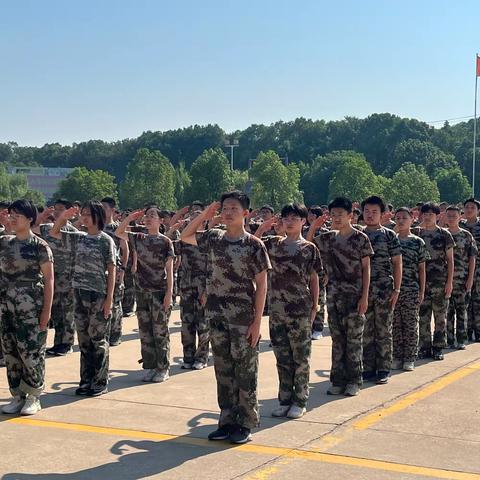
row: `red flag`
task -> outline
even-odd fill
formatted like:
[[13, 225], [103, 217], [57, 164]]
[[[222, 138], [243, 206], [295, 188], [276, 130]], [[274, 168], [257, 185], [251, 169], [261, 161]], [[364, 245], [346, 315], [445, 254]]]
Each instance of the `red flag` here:
[[480, 56], [477, 55], [476, 62], [476, 73], [477, 77], [480, 77]]

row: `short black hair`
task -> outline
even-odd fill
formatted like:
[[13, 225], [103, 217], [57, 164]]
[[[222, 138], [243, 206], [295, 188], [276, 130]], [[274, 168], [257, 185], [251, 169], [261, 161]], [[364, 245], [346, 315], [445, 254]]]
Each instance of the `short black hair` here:
[[61, 198], [54, 200], [54, 205], [62, 205], [67, 209], [71, 208], [72, 207], [72, 203], [69, 201], [65, 199]]
[[273, 215], [274, 211], [274, 208], [272, 206], [268, 205], [264, 205], [259, 209], [261, 210], [265, 210], [270, 211]]
[[388, 202], [387, 207], [390, 212], [393, 212], [394, 210], [393, 204], [389, 203]]
[[411, 217], [413, 217], [413, 215], [411, 211], [408, 207], [400, 207], [395, 210], [395, 216], [398, 213], [402, 212], [406, 213]]
[[[172, 216], [171, 212], [167, 210], [160, 210], [160, 214], [161, 218], [165, 218], [170, 217]], [[151, 204], [145, 208], [148, 208], [146, 209], [153, 208], [159, 208], [155, 205], [151, 205]]]
[[353, 214], [360, 216], [361, 214], [361, 210], [357, 208], [354, 208], [352, 211]]
[[225, 200], [229, 199], [233, 199], [238, 201], [241, 205], [244, 210], [248, 210], [250, 206], [250, 200], [248, 196], [244, 193], [238, 190], [233, 190], [235, 191], [226, 192], [221, 195], [220, 204], [221, 202], [222, 207]]
[[0, 209], [8, 209], [8, 206], [9, 208], [11, 202], [7, 201], [0, 201]]
[[345, 197], [336, 197], [330, 202], [328, 206], [328, 210], [330, 211], [334, 208], [340, 208], [345, 210], [349, 213], [352, 213], [352, 201], [349, 199]]
[[72, 202], [72, 206], [76, 206], [80, 208], [81, 208], [82, 204], [80, 201], [77, 200]]
[[116, 202], [114, 198], [110, 197], [104, 197], [101, 201], [101, 203], [106, 203], [112, 209], [116, 207]]
[[449, 211], [456, 211], [460, 216], [462, 212], [461, 208], [455, 205], [449, 205], [446, 209], [447, 213]]
[[192, 202], [191, 207], [197, 206], [201, 208], [203, 210], [205, 206], [202, 202], [197, 200], [197, 201]]
[[385, 212], [386, 208], [385, 202], [382, 198], [378, 196], [373, 195], [366, 198], [366, 199], [362, 201], [361, 206], [362, 210], [365, 210], [364, 209], [367, 204], [370, 205], [378, 205], [380, 208], [382, 214]]
[[281, 211], [281, 218], [285, 218], [291, 214], [296, 215], [302, 218], [306, 219], [308, 216], [308, 211], [306, 207], [302, 204], [295, 203], [291, 203], [284, 206]]
[[323, 211], [321, 206], [317, 205], [313, 205], [308, 208], [308, 213], [311, 213], [318, 217], [322, 216], [323, 215]]
[[467, 203], [474, 203], [477, 207], [480, 211], [480, 201], [479, 201], [473, 197], [471, 198], [469, 198], [464, 201], [463, 205], [466, 206]]
[[421, 208], [424, 204], [424, 202], [417, 202], [416, 205], [416, 207], [420, 207]]
[[441, 214], [440, 213], [440, 209], [439, 205], [433, 202], [429, 202], [424, 204], [423, 204], [421, 208], [421, 213], [434, 213], [437, 215]]
[[106, 214], [102, 203], [96, 200], [93, 200], [86, 202], [82, 205], [81, 210], [82, 211], [85, 209], [89, 209], [94, 223], [97, 226], [99, 230], [103, 230], [105, 226], [106, 218]]
[[37, 209], [35, 205], [30, 200], [22, 199], [18, 199], [11, 203], [8, 207], [8, 213], [14, 212], [22, 215], [30, 219], [30, 226], [32, 226], [36, 223], [37, 217]]
[[162, 211], [158, 206], [154, 205], [148, 205], [144, 210], [144, 214], [145, 214], [150, 210], [154, 210], [157, 214], [159, 218], [165, 218], [165, 211]]

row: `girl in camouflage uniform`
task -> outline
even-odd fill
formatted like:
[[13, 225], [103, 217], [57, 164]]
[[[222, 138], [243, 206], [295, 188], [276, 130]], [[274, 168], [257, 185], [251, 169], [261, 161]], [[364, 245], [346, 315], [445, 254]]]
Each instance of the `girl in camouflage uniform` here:
[[[124, 219], [115, 233], [118, 238], [129, 241], [132, 251], [136, 252], [137, 258], [137, 268], [135, 277], [137, 289], [137, 314], [141, 344], [142, 361], [145, 372], [143, 380], [159, 383], [169, 379], [169, 362], [170, 342], [168, 326], [171, 311], [173, 290], [173, 265], [174, 253], [172, 241], [158, 231], [162, 222], [162, 212], [156, 207], [149, 207], [144, 211], [137, 211], [132, 213]], [[145, 224], [148, 234], [140, 233], [126, 232], [129, 223], [145, 215]]]
[[[1, 300], [1, 316], [0, 331], [6, 363], [9, 388], [14, 399], [2, 408], [2, 412], [6, 414], [20, 413], [24, 415], [36, 414], [41, 408], [39, 397], [44, 387], [45, 369], [45, 354], [48, 323], [50, 319], [54, 285], [53, 266], [53, 255], [47, 243], [32, 233], [31, 228], [37, 217], [37, 210], [31, 202], [26, 200], [18, 200], [9, 205], [10, 223], [15, 235], [7, 235], [0, 237], [0, 274], [6, 281], [6, 291]], [[0, 222], [5, 223], [6, 212], [2, 212]]]

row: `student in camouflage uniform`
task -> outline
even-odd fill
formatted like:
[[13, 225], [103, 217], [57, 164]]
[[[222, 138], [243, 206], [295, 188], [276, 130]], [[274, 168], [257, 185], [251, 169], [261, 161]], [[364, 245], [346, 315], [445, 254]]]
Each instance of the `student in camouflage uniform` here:
[[[0, 236], [6, 235], [11, 233], [10, 222], [7, 215], [8, 214], [8, 208], [10, 204], [9, 202], [4, 202], [0, 201], [0, 211], [7, 211], [7, 213], [3, 221], [6, 222], [0, 226]], [[5, 289], [6, 283], [0, 273], [0, 299], [5, 297]], [[5, 367], [5, 361], [3, 353], [1, 341], [1, 336], [0, 339], [0, 367]]]
[[72, 284], [74, 291], [74, 307], [75, 321], [80, 351], [80, 384], [76, 391], [76, 395], [98, 396], [108, 392], [109, 338], [115, 280], [116, 251], [114, 241], [103, 230], [106, 218], [104, 208], [99, 201], [90, 201], [81, 207], [79, 223], [85, 227], [87, 231], [71, 232], [61, 231], [67, 221], [78, 214], [76, 207], [72, 207], [61, 214], [50, 231], [50, 236], [62, 240], [65, 247], [74, 253], [74, 266]]
[[[207, 256], [199, 251], [198, 247], [181, 241], [175, 242], [176, 255], [181, 258], [179, 276], [180, 314], [182, 323], [181, 338], [183, 349], [183, 369], [193, 368], [199, 370], [207, 366], [209, 347], [209, 327], [202, 303], [202, 298], [205, 294], [206, 290]], [[192, 215], [192, 219], [199, 215], [201, 211]]]
[[[245, 231], [244, 222], [249, 212], [249, 198], [241, 192], [233, 191], [222, 195], [221, 202], [213, 203], [188, 225], [183, 231], [181, 239], [186, 243], [198, 245], [200, 251], [208, 255], [207, 300], [205, 308], [206, 315], [210, 322], [210, 333], [217, 384], [217, 397], [221, 411], [218, 428], [208, 436], [209, 440], [220, 440], [229, 439], [233, 443], [244, 443], [251, 439], [251, 429], [259, 425], [259, 416], [257, 395], [258, 357], [258, 344], [260, 337], [260, 326], [265, 302], [267, 281], [267, 272], [271, 267], [265, 247], [261, 241]], [[226, 231], [216, 228], [203, 232], [196, 233], [205, 222], [213, 218], [220, 207], [222, 223], [226, 225]]]
[[370, 279], [370, 258], [373, 252], [369, 239], [364, 233], [353, 228], [350, 223], [352, 215], [352, 202], [345, 198], [336, 198], [329, 205], [329, 211], [332, 218], [332, 230], [315, 237], [314, 243], [318, 246], [327, 275], [327, 306], [329, 326], [332, 340], [332, 365], [330, 377], [332, 384], [327, 393], [331, 395], [344, 394], [350, 396], [358, 395], [362, 380], [362, 339], [368, 302], [368, 295]]
[[[454, 264], [453, 253], [454, 241], [451, 234], [443, 228], [436, 226], [437, 218], [440, 212], [438, 205], [431, 203], [426, 203], [421, 208], [422, 222], [421, 226], [413, 229], [414, 233], [424, 240], [430, 257], [426, 262], [426, 279], [425, 298], [420, 307], [419, 340], [419, 358], [428, 358], [432, 357], [436, 360], [444, 360], [442, 349], [446, 347], [446, 317], [449, 301], [453, 287], [453, 278]], [[433, 311], [435, 326], [432, 343], [431, 321]]]
[[453, 287], [452, 295], [450, 299], [447, 317], [447, 343], [450, 348], [455, 348], [455, 336], [457, 341], [457, 349], [461, 350], [465, 349], [467, 316], [467, 311], [468, 297], [470, 296], [474, 280], [476, 257], [478, 253], [476, 243], [471, 233], [459, 227], [461, 212], [460, 208], [455, 206], [449, 206], [446, 210], [446, 221], [448, 225], [448, 230], [451, 234], [455, 243], [454, 250], [454, 264]]
[[[53, 207], [46, 209], [38, 216], [37, 222], [37, 226], [33, 228], [34, 233], [40, 235], [49, 245], [54, 255], [55, 267], [55, 286], [52, 309], [52, 322], [55, 330], [54, 345], [45, 352], [49, 355], [61, 356], [71, 353], [74, 342], [75, 329], [74, 314], [74, 298], [72, 286], [72, 279], [73, 259], [72, 252], [64, 247], [61, 240], [50, 237], [49, 233], [54, 223], [47, 223], [52, 216], [55, 220], [67, 209], [73, 207], [69, 201], [62, 199], [57, 199]], [[62, 229], [64, 231], [78, 231], [69, 221]]]
[[122, 330], [123, 312], [122, 303], [125, 289], [124, 282], [125, 271], [127, 267], [129, 255], [128, 243], [115, 236], [115, 232], [119, 226], [119, 222], [114, 219], [116, 201], [110, 197], [105, 197], [101, 201], [105, 211], [106, 219], [104, 230], [114, 241], [116, 249], [117, 258], [116, 271], [116, 277], [112, 311], [112, 316], [109, 335], [109, 346], [118, 346], [121, 342]]
[[381, 220], [386, 208], [382, 199], [377, 196], [370, 196], [361, 203], [362, 210], [366, 225], [362, 230], [368, 237], [374, 251], [374, 255], [371, 259], [371, 271], [368, 307], [366, 314], [366, 321], [363, 334], [363, 379], [367, 381], [375, 378], [377, 384], [384, 384], [388, 382], [391, 367], [393, 346], [392, 335], [393, 312], [399, 295], [402, 275], [402, 263], [400, 243], [395, 232], [380, 225]]
[[[169, 377], [169, 368], [170, 340], [168, 326], [172, 306], [173, 284], [173, 265], [174, 253], [172, 241], [164, 235], [159, 233], [161, 222], [161, 212], [157, 207], [151, 206], [143, 210], [131, 213], [120, 225], [116, 232], [117, 237], [123, 240], [128, 240], [132, 250], [136, 252], [137, 266], [135, 277], [136, 282], [137, 312], [139, 327], [143, 368], [145, 372], [142, 381], [159, 383], [166, 381]], [[144, 216], [147, 234], [130, 232], [126, 231], [130, 222]]]
[[[20, 413], [24, 415], [33, 415], [41, 409], [39, 397], [44, 388], [45, 376], [45, 353], [48, 322], [50, 318], [54, 287], [53, 256], [51, 250], [46, 242], [33, 234], [31, 227], [36, 223], [37, 211], [32, 202], [25, 200], [18, 200], [9, 205], [10, 223], [16, 235], [5, 235], [0, 237], [0, 274], [5, 281], [6, 290], [0, 301], [1, 316], [0, 333], [6, 363], [9, 388], [14, 399], [2, 408], [2, 412], [6, 414]], [[6, 212], [2, 211], [2, 219], [6, 222]]]
[[464, 211], [465, 221], [461, 222], [460, 227], [470, 232], [475, 240], [478, 252], [476, 262], [476, 270], [470, 298], [467, 309], [468, 321], [468, 326], [467, 331], [469, 340], [475, 339], [476, 342], [480, 342], [480, 221], [479, 217], [480, 207], [480, 202], [473, 198], [469, 198], [464, 203]]
[[407, 207], [399, 207], [395, 214], [396, 229], [402, 252], [402, 279], [399, 297], [395, 307], [393, 321], [393, 356], [392, 369], [403, 369], [412, 372], [417, 353], [419, 338], [419, 306], [423, 301], [425, 290], [425, 263], [428, 254], [426, 250], [425, 242], [417, 236], [412, 234], [410, 230], [413, 220], [412, 214]]
[[[276, 360], [279, 383], [278, 399], [280, 404], [271, 414], [276, 417], [300, 418], [304, 415], [309, 394], [308, 384], [309, 380], [311, 344], [311, 326], [317, 313], [318, 306], [319, 284], [318, 273], [323, 270], [319, 252], [316, 246], [302, 237], [302, 228], [306, 221], [308, 211], [303, 205], [291, 204], [285, 206], [281, 212], [282, 221], [286, 226], [287, 237], [269, 236], [263, 239], [272, 264], [269, 301], [270, 311], [270, 336]], [[255, 233], [260, 239], [264, 230], [269, 230], [275, 219], [263, 223]]]

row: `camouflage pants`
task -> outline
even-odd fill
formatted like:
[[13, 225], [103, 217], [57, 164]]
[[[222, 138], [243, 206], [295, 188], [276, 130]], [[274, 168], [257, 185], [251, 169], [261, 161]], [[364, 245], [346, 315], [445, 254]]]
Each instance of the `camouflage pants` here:
[[12, 396], [29, 394], [39, 396], [44, 389], [45, 375], [45, 357], [47, 330], [39, 331], [39, 318], [43, 302], [43, 288], [39, 286], [31, 287], [13, 287], [8, 289], [1, 301], [1, 312], [0, 333], [6, 365], [9, 388]]
[[392, 331], [393, 313], [389, 300], [391, 294], [387, 291], [382, 294], [378, 293], [369, 294], [368, 304], [368, 308], [365, 316], [366, 320], [363, 333], [363, 368], [364, 372], [390, 371], [391, 367], [393, 346], [392, 339]]
[[[419, 348], [428, 350], [433, 347], [440, 349], [445, 348], [446, 344], [446, 315], [449, 301], [445, 297], [445, 293], [443, 288], [431, 289], [427, 286], [424, 300], [420, 307], [419, 316]], [[432, 317], [433, 312], [435, 325], [432, 344], [432, 331], [431, 329]]]
[[170, 339], [168, 326], [171, 311], [165, 312], [163, 308], [164, 291], [148, 292], [137, 288], [136, 294], [137, 300], [137, 317], [138, 321], [141, 346], [141, 353], [144, 369], [156, 369], [164, 371], [169, 369]]
[[112, 310], [112, 317], [110, 325], [109, 337], [109, 341], [111, 344], [119, 342], [121, 340], [122, 332], [123, 314], [122, 303], [124, 292], [124, 287], [123, 283], [116, 283], [115, 285], [113, 301]]
[[80, 385], [89, 386], [92, 388], [101, 388], [106, 386], [108, 382], [109, 354], [109, 346], [108, 339], [110, 328], [110, 319], [104, 319], [103, 306], [105, 299], [105, 295], [101, 293], [87, 290], [75, 289], [74, 291], [75, 321], [80, 352]]
[[311, 345], [311, 323], [308, 315], [304, 318], [298, 319], [286, 318], [272, 313], [270, 319], [270, 337], [276, 360], [277, 369], [279, 380], [279, 389], [278, 398], [280, 405], [296, 405], [301, 407], [305, 407], [309, 396], [309, 380]]
[[462, 344], [466, 342], [467, 338], [466, 331], [468, 299], [465, 288], [455, 286], [450, 299], [447, 316], [447, 341], [448, 345], [453, 345], [456, 339], [458, 344]]
[[468, 335], [475, 333], [475, 339], [480, 339], [480, 275], [480, 271], [476, 273], [476, 279], [473, 287], [471, 293], [471, 297], [467, 307], [468, 321]]
[[321, 285], [319, 295], [319, 310], [316, 315], [312, 327], [313, 331], [323, 332], [325, 319], [326, 301], [326, 294], [325, 287]]
[[332, 340], [332, 364], [330, 378], [333, 385], [342, 387], [348, 384], [362, 384], [362, 339], [365, 321], [365, 316], [359, 314], [357, 310], [357, 306], [359, 298], [345, 295], [331, 296], [327, 295], [327, 306], [329, 327]]
[[220, 410], [219, 427], [236, 424], [251, 429], [259, 425], [259, 412], [257, 396], [258, 362], [258, 347], [252, 347], [247, 340], [246, 335], [248, 327], [241, 325], [231, 325], [227, 320], [220, 318], [210, 318], [210, 338], [212, 347], [217, 388], [217, 397]]
[[124, 313], [129, 313], [134, 311], [135, 295], [135, 289], [134, 276], [132, 273], [130, 268], [127, 268], [124, 279], [124, 284], [125, 288], [122, 303], [122, 309]]
[[399, 298], [394, 311], [393, 322], [393, 359], [405, 362], [414, 362], [417, 356], [419, 337], [419, 313], [418, 292], [406, 292], [400, 294]]
[[73, 346], [74, 342], [75, 329], [74, 312], [74, 296], [73, 289], [66, 291], [55, 291], [53, 298], [51, 319], [55, 330], [54, 346], [63, 345]]
[[[207, 363], [209, 350], [209, 328], [208, 321], [205, 316], [204, 309], [200, 303], [199, 298], [199, 291], [195, 288], [185, 289], [181, 292], [180, 306], [180, 314], [182, 323], [181, 332], [181, 339], [183, 347], [183, 359], [184, 363], [192, 363], [196, 361]], [[198, 335], [198, 345], [196, 345], [196, 338]]]

